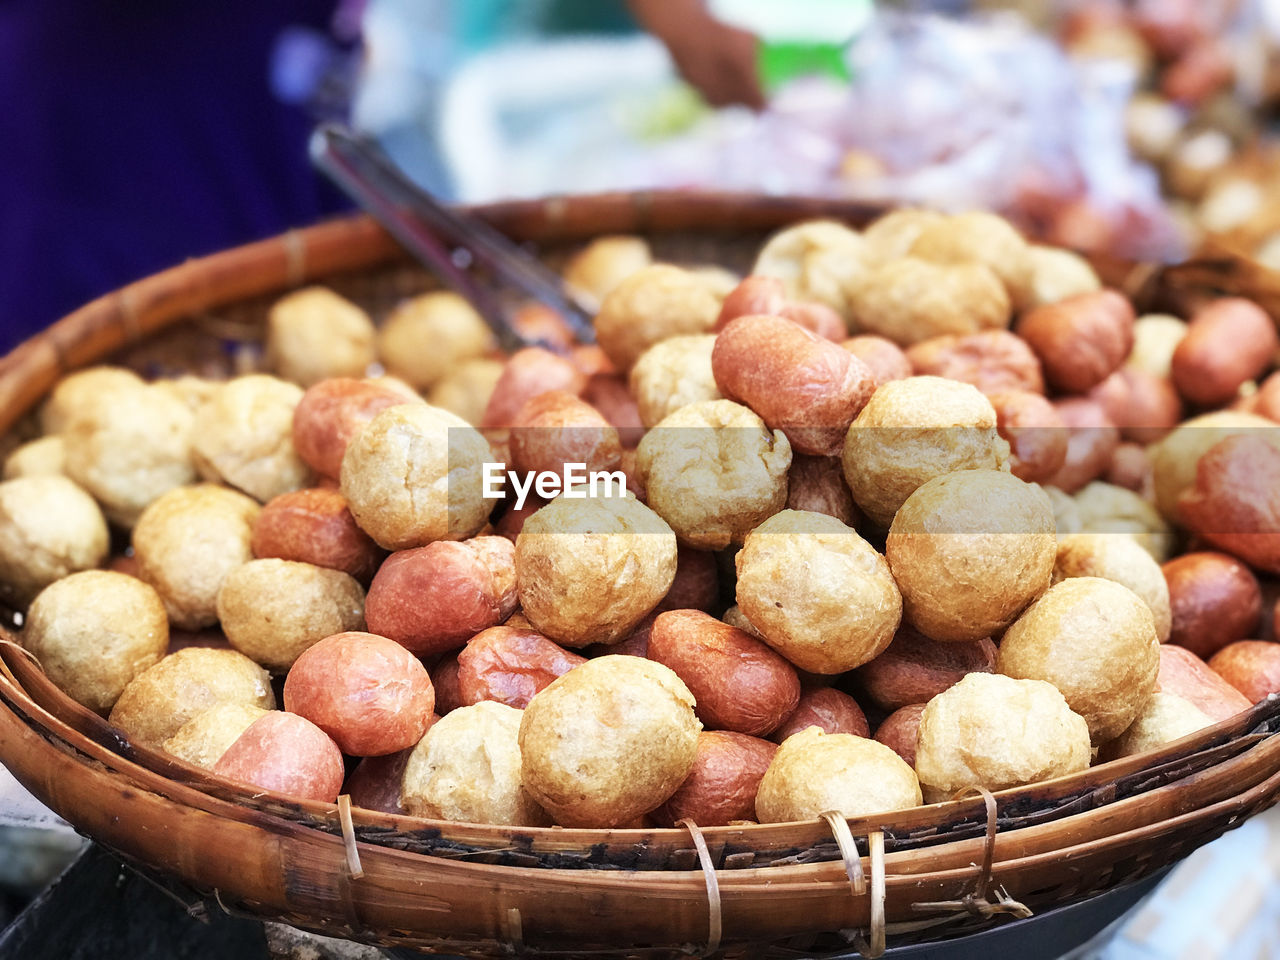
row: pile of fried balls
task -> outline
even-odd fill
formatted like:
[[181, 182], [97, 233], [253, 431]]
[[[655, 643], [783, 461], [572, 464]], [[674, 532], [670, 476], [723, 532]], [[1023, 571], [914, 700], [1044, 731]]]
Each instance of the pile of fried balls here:
[[[298, 289], [273, 304], [266, 321], [262, 371], [215, 382], [191, 376], [146, 381], [126, 367], [92, 367], [62, 378], [35, 416], [40, 433], [9, 453], [0, 485], [0, 600], [22, 615], [20, 641], [59, 688], [137, 743], [252, 789], [330, 803], [343, 793], [368, 810], [474, 823], [598, 828], [736, 824], [875, 815], [944, 800], [974, 785], [996, 791], [1067, 775], [1183, 738], [1280, 691], [1274, 579], [1280, 570], [1280, 346], [1271, 317], [1244, 298], [1204, 299], [1182, 315], [1140, 315], [1077, 254], [1029, 243], [997, 215], [901, 209], [858, 231], [831, 221], [802, 222], [771, 237], [745, 279], [716, 266], [659, 263], [639, 236], [599, 237], [565, 263], [565, 281], [595, 309], [596, 345], [577, 345], [556, 313], [532, 303], [515, 315], [520, 332], [543, 343], [504, 357], [476, 311], [451, 292], [422, 293], [377, 319], [328, 288]], [[571, 487], [552, 499], [485, 493], [491, 465], [518, 475], [565, 473], [567, 463], [626, 480], [612, 495]]]

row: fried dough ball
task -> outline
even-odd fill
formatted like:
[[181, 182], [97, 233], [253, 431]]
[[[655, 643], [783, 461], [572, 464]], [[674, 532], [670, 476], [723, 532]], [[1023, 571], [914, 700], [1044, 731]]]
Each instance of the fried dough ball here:
[[236, 702], [273, 710], [276, 704], [268, 673], [247, 657], [233, 650], [189, 647], [170, 654], [137, 676], [122, 692], [110, 714], [109, 721], [123, 730], [133, 741], [158, 746], [178, 732], [185, 724], [212, 706], [224, 702]]
[[671, 526], [682, 544], [712, 551], [740, 542], [750, 530], [785, 506], [787, 497], [787, 472], [793, 459], [790, 445], [782, 430], [769, 431], [762, 419], [746, 407], [725, 399], [685, 405], [664, 419], [639, 442], [637, 462], [641, 480], [645, 486], [648, 504]]
[[890, 748], [873, 740], [848, 734], [827, 734], [814, 726], [789, 737], [780, 745], [761, 782], [756, 799], [756, 813], [760, 822], [785, 822], [815, 819], [825, 812], [834, 811], [847, 818], [870, 816], [918, 806], [922, 801], [920, 784], [914, 771]]
[[[1073, 532], [1128, 534], [1160, 564], [1172, 557], [1176, 542], [1174, 531], [1151, 503], [1136, 492], [1103, 481], [1093, 481], [1077, 492], [1073, 499], [1075, 516], [1079, 519], [1079, 530]], [[1068, 532], [1060, 523], [1059, 534]]]
[[902, 707], [887, 716], [878, 727], [873, 739], [891, 748], [911, 766], [915, 769], [919, 725], [926, 703], [917, 703]]
[[1161, 440], [1149, 448], [1157, 506], [1161, 515], [1171, 523], [1179, 523], [1178, 500], [1182, 493], [1195, 484], [1197, 466], [1201, 457], [1222, 440], [1233, 436], [1253, 434], [1269, 436], [1275, 428], [1275, 422], [1257, 415], [1241, 411], [1222, 410], [1187, 419]]
[[263, 502], [281, 494], [312, 485], [312, 472], [296, 451], [293, 440], [293, 416], [303, 392], [298, 386], [272, 376], [253, 374], [230, 380], [196, 412], [192, 445], [196, 466], [203, 479], [224, 482]]
[[642, 354], [655, 344], [675, 336], [711, 333], [720, 310], [720, 301], [703, 281], [689, 271], [665, 264], [655, 264], [633, 274], [621, 282], [603, 301], [595, 319], [595, 329], [599, 345], [621, 373], [628, 373]]
[[505, 621], [517, 605], [514, 545], [503, 537], [481, 536], [463, 542], [441, 541], [419, 548], [394, 553], [384, 561], [370, 585], [365, 610], [369, 631], [394, 640], [418, 656], [430, 656], [458, 649], [478, 633]]
[[222, 385], [222, 381], [189, 374], [183, 374], [172, 378], [162, 378], [152, 382], [152, 386], [165, 391], [182, 402], [193, 413], [213, 396]]
[[1182, 339], [1187, 335], [1188, 323], [1174, 316], [1163, 314], [1144, 314], [1135, 320], [1133, 326], [1134, 344], [1124, 365], [1163, 379], [1170, 379], [1172, 370], [1172, 357]]
[[21, 477], [0, 482], [0, 598], [23, 608], [46, 586], [75, 572], [96, 567], [106, 559], [109, 549], [109, 534], [106, 520], [94, 499], [74, 482], [61, 475]]
[[1125, 585], [1146, 602], [1151, 611], [1158, 640], [1163, 643], [1169, 639], [1172, 626], [1172, 616], [1168, 583], [1159, 564], [1133, 537], [1120, 533], [1080, 533], [1064, 536], [1059, 540], [1053, 574], [1054, 582], [1074, 577], [1100, 577]]
[[365, 632], [345, 632], [326, 637], [300, 654], [288, 673], [283, 692], [285, 708], [312, 721], [334, 740], [345, 754], [364, 757], [391, 754], [417, 745], [430, 725], [435, 699], [427, 670], [417, 658], [395, 641]]
[[888, 527], [898, 509], [919, 486], [931, 479], [957, 470], [980, 469], [1008, 471], [1010, 444], [998, 435], [996, 413], [990, 402], [972, 385], [935, 377], [912, 377], [880, 385], [849, 429], [843, 452], [844, 473], [857, 506], [878, 526]]
[[981, 786], [994, 791], [1032, 783], [1084, 770], [1089, 766], [1091, 754], [1089, 731], [1085, 720], [1071, 709], [1061, 693], [1051, 683], [984, 673], [971, 674], [927, 703], [920, 720], [915, 765], [927, 803], [943, 801], [965, 787]]
[[217, 622], [216, 600], [225, 578], [234, 569], [254, 558], [251, 549], [252, 528], [261, 507], [246, 495], [209, 483], [176, 488], [156, 500], [144, 511], [133, 531], [132, 543], [140, 577], [156, 588], [164, 603], [173, 627], [195, 631]]
[[404, 772], [401, 791], [402, 805], [410, 815], [455, 821], [520, 826], [546, 826], [551, 822], [522, 781], [522, 764], [519, 737], [524, 712], [504, 704], [488, 701], [455, 709], [433, 724], [409, 756]]
[[925, 635], [941, 641], [974, 641], [1000, 632], [1049, 586], [1057, 544], [1052, 504], [1041, 489], [997, 470], [962, 470], [932, 479], [915, 490], [896, 513], [886, 541], [885, 556], [902, 594], [905, 618]]
[[861, 279], [866, 273], [867, 244], [857, 232], [842, 224], [826, 220], [815, 220], [794, 225], [773, 235], [760, 250], [750, 274], [782, 279], [787, 299], [821, 303], [833, 309], [843, 317], [850, 312], [845, 288]]
[[653, 815], [655, 822], [670, 827], [687, 818], [702, 827], [727, 825], [734, 821], [754, 819], [756, 797], [760, 783], [777, 749], [775, 743], [744, 734], [725, 731], [704, 731], [699, 733], [694, 767], [678, 789]]
[[225, 701], [208, 708], [189, 720], [161, 745], [163, 750], [195, 766], [212, 770], [222, 756], [239, 737], [258, 719], [266, 714], [268, 710], [254, 704], [235, 701]]
[[215, 775], [277, 794], [329, 803], [335, 802], [341, 790], [345, 772], [341, 751], [329, 737], [314, 724], [302, 717], [284, 711], [270, 711], [253, 722], [220, 757], [213, 769]]
[[676, 609], [664, 612], [653, 621], [645, 656], [674, 670], [696, 698], [696, 714], [706, 727], [763, 737], [773, 731], [797, 709], [801, 689], [799, 678], [791, 664], [760, 640], [701, 611]]
[[293, 443], [298, 454], [316, 473], [335, 481], [339, 477], [342, 459], [351, 440], [377, 414], [388, 407], [410, 402], [418, 403], [422, 400], [411, 388], [392, 378], [367, 379], [333, 378], [314, 384], [303, 395], [294, 410], [292, 430]]
[[716, 339], [714, 334], [671, 337], [654, 345], [640, 356], [630, 373], [630, 389], [635, 398], [643, 425], [651, 428], [684, 405], [722, 399], [712, 372], [711, 355]]
[[467, 705], [491, 699], [522, 710], [536, 693], [560, 676], [584, 662], [586, 658], [571, 653], [530, 628], [514, 625], [509, 624], [488, 628], [475, 635], [457, 655], [457, 683], [461, 700]]
[[641, 237], [625, 235], [596, 237], [568, 261], [563, 272], [565, 284], [594, 310], [625, 279], [651, 265], [652, 257], [648, 243]]
[[1154, 691], [1159, 665], [1159, 645], [1150, 608], [1141, 598], [1120, 583], [1095, 577], [1070, 578], [1054, 585], [1011, 626], [1002, 638], [996, 666], [998, 672], [1014, 678], [1045, 680], [1059, 689], [1072, 709], [1086, 720], [1092, 740], [1099, 745], [1120, 735], [1137, 717]]
[[26, 476], [65, 475], [65, 439], [60, 435], [54, 434], [45, 436], [18, 446], [5, 458], [0, 479], [9, 480]]
[[1011, 315], [1009, 296], [997, 275], [982, 263], [936, 263], [909, 255], [874, 268], [863, 280], [847, 289], [851, 326], [857, 330], [882, 336], [902, 346], [946, 334], [967, 334], [986, 329], [1007, 328]]
[[43, 590], [31, 605], [22, 635], [22, 645], [36, 656], [48, 677], [73, 699], [99, 713], [107, 714], [129, 682], [164, 656], [168, 646], [168, 623], [162, 602], [153, 588], [134, 577], [110, 571], [86, 570], [61, 579]]
[[493, 503], [482, 496], [482, 466], [493, 457], [488, 442], [471, 426], [451, 413], [423, 403], [389, 407], [375, 416], [349, 444], [341, 468], [341, 490], [357, 523], [381, 546], [390, 550], [408, 549], [443, 539], [462, 540], [477, 533], [487, 522]]
[[1028, 245], [1019, 232], [1006, 220], [997, 214], [981, 211], [971, 211], [946, 218], [928, 226], [917, 237], [909, 252], [911, 256], [942, 264], [978, 263], [986, 266], [999, 278], [1013, 303], [1026, 303], [1032, 298], [1029, 289], [1033, 274]]
[[876, 657], [889, 645], [901, 620], [902, 598], [885, 559], [850, 527], [824, 514], [784, 510], [752, 530], [736, 558], [738, 606], [765, 641], [802, 670], [829, 675], [850, 670]]
[[1148, 752], [1213, 724], [1214, 720], [1189, 701], [1173, 694], [1158, 691], [1153, 694], [1132, 724], [1118, 737], [1103, 747], [1102, 756], [1109, 760]]
[[193, 415], [186, 405], [167, 391], [147, 384], [135, 388], [120, 386], [103, 392], [94, 403], [81, 406], [64, 428], [66, 473], [98, 500], [109, 520], [124, 527], [132, 526], [143, 509], [164, 492], [196, 479], [193, 463]]
[[251, 549], [256, 557], [301, 561], [346, 572], [364, 584], [370, 582], [385, 554], [356, 524], [347, 507], [346, 501], [337, 490], [329, 488], [310, 488], [282, 495], [264, 505], [253, 526]]
[[525, 790], [561, 825], [607, 827], [627, 823], [665, 803], [693, 769], [701, 725], [694, 714], [694, 698], [680, 678], [666, 666], [639, 657], [607, 654], [576, 667], [536, 694], [525, 711], [518, 730]]
[[269, 366], [283, 378], [307, 387], [321, 380], [334, 377], [360, 377], [375, 359], [374, 326], [364, 310], [327, 288], [315, 286], [293, 292], [275, 302], [268, 313], [266, 354]]
[[344, 572], [295, 561], [270, 558], [252, 560], [232, 570], [226, 577], [216, 599], [217, 616], [231, 646], [274, 672], [285, 672], [304, 652], [324, 638], [364, 628], [364, 591], [356, 580]]
[[474, 308], [462, 297], [450, 291], [434, 291], [410, 299], [397, 306], [386, 319], [378, 333], [378, 354], [389, 371], [419, 390], [430, 389], [462, 362], [483, 356], [494, 349], [495, 341], [491, 330]]
[[452, 413], [473, 426], [480, 426], [487, 406], [505, 366], [501, 360], [486, 358], [474, 358], [462, 362], [454, 367], [432, 386], [427, 396], [428, 403]]
[[626, 638], [639, 622], [662, 600], [674, 580], [677, 557], [676, 536], [658, 514], [632, 498], [575, 498], [564, 494], [529, 517], [517, 539], [515, 559], [520, 607], [539, 632], [565, 646], [580, 647], [593, 643], [615, 643]]
[[1028, 310], [1040, 306], [1057, 302], [1080, 294], [1101, 290], [1101, 282], [1093, 268], [1082, 256], [1068, 250], [1034, 244], [1027, 247], [1027, 257], [1029, 269], [1028, 282], [1015, 302], [1016, 307], [1020, 310]]
[[[342, 792], [350, 795], [353, 806], [396, 815], [405, 815], [406, 811], [402, 805], [401, 791], [404, 769], [412, 752], [412, 748], [384, 756], [362, 758], [348, 776]], [[431, 723], [439, 720], [438, 716], [433, 715]]]
[[996, 645], [986, 638], [970, 642], [939, 642], [927, 637], [910, 626], [903, 626], [884, 653], [857, 670], [858, 685], [868, 698], [883, 710], [892, 712], [913, 704], [923, 704], [948, 688], [970, 673], [993, 672], [997, 650]]
[[793, 510], [808, 511], [827, 514], [850, 526], [856, 526], [860, 517], [844, 478], [842, 463], [840, 457], [821, 457], [798, 454], [793, 457], [791, 466], [787, 474], [787, 494], [786, 507]]
[[906, 256], [917, 238], [925, 229], [943, 221], [946, 215], [936, 211], [922, 208], [899, 208], [882, 215], [866, 227], [862, 232], [869, 260], [874, 263], [883, 263]]
[[134, 371], [123, 368], [107, 366], [96, 366], [77, 371], [60, 379], [40, 408], [39, 418], [42, 431], [46, 434], [58, 434], [63, 432], [77, 415], [94, 408], [104, 401], [108, 394], [118, 389], [131, 390], [146, 384]]

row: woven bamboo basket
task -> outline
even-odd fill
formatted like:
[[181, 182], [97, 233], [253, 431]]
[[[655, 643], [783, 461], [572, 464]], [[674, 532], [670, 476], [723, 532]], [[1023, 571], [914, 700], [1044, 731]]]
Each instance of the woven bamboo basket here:
[[[29, 790], [87, 835], [153, 872], [172, 877], [225, 908], [364, 941], [472, 956], [510, 955], [651, 957], [711, 953], [775, 957], [877, 953], [885, 943], [933, 940], [979, 931], [1013, 915], [1068, 904], [1139, 879], [1179, 859], [1280, 799], [1280, 697], [1161, 749], [1030, 787], [962, 798], [881, 817], [733, 827], [635, 830], [512, 828], [433, 821], [250, 793], [155, 750], [129, 743], [104, 721], [59, 692], [9, 634], [0, 634], [0, 758]], [[186, 263], [94, 301], [0, 360], [0, 435], [23, 437], [28, 415], [63, 373], [100, 361], [122, 362], [150, 375], [196, 372], [218, 377], [254, 366], [266, 308], [277, 295], [305, 283], [324, 282], [380, 315], [399, 299], [434, 285], [373, 222], [352, 217]], [[879, 210], [817, 201], [678, 194], [627, 194], [493, 205], [476, 211], [553, 262], [592, 236], [620, 232], [644, 234], [662, 259], [745, 268], [768, 231], [817, 214], [863, 223]], [[1145, 306], [1165, 305], [1258, 282], [1256, 273], [1215, 261], [1162, 270], [1122, 263], [1096, 263], [1101, 274]]]

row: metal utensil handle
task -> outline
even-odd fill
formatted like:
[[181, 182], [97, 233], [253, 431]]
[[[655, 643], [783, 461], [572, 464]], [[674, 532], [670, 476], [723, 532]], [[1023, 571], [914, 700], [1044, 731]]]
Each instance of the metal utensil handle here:
[[456, 264], [450, 252], [437, 236], [412, 214], [402, 200], [390, 194], [370, 175], [369, 166], [364, 157], [341, 148], [329, 134], [329, 128], [321, 127], [313, 135], [310, 142], [310, 152], [313, 163], [362, 208], [372, 216], [413, 255], [472, 305], [491, 328], [503, 348], [511, 352], [530, 345], [529, 341], [514, 329], [500, 300], [490, 291], [480, 286]]
[[[335, 125], [323, 125], [313, 135], [312, 155], [320, 169], [340, 179], [339, 184], [417, 255], [429, 257], [428, 265], [441, 271], [445, 280], [478, 305], [489, 303], [498, 307], [504, 326], [511, 327], [495, 296], [475, 283], [441, 247], [440, 239], [466, 250], [475, 262], [489, 269], [498, 281], [514, 288], [559, 312], [580, 342], [594, 342], [591, 320], [565, 289], [559, 276], [488, 224], [449, 209], [409, 179], [377, 146]], [[427, 238], [427, 248], [419, 252], [413, 245]], [[378, 209], [394, 217], [394, 223], [383, 219]], [[441, 251], [448, 260], [447, 264], [439, 261]], [[360, 190], [359, 194], [352, 193], [351, 186]]]

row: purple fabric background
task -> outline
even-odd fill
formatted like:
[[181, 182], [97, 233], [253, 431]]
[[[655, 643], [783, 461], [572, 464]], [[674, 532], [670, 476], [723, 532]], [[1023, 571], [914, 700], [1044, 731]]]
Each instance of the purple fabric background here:
[[169, 0], [0, 0], [0, 353], [84, 302], [127, 282], [191, 257], [305, 224], [345, 205], [311, 170], [305, 153], [310, 121], [302, 109], [275, 101], [268, 86], [271, 50], [281, 30], [291, 25], [327, 30], [335, 0], [224, 0], [216, 4]]

